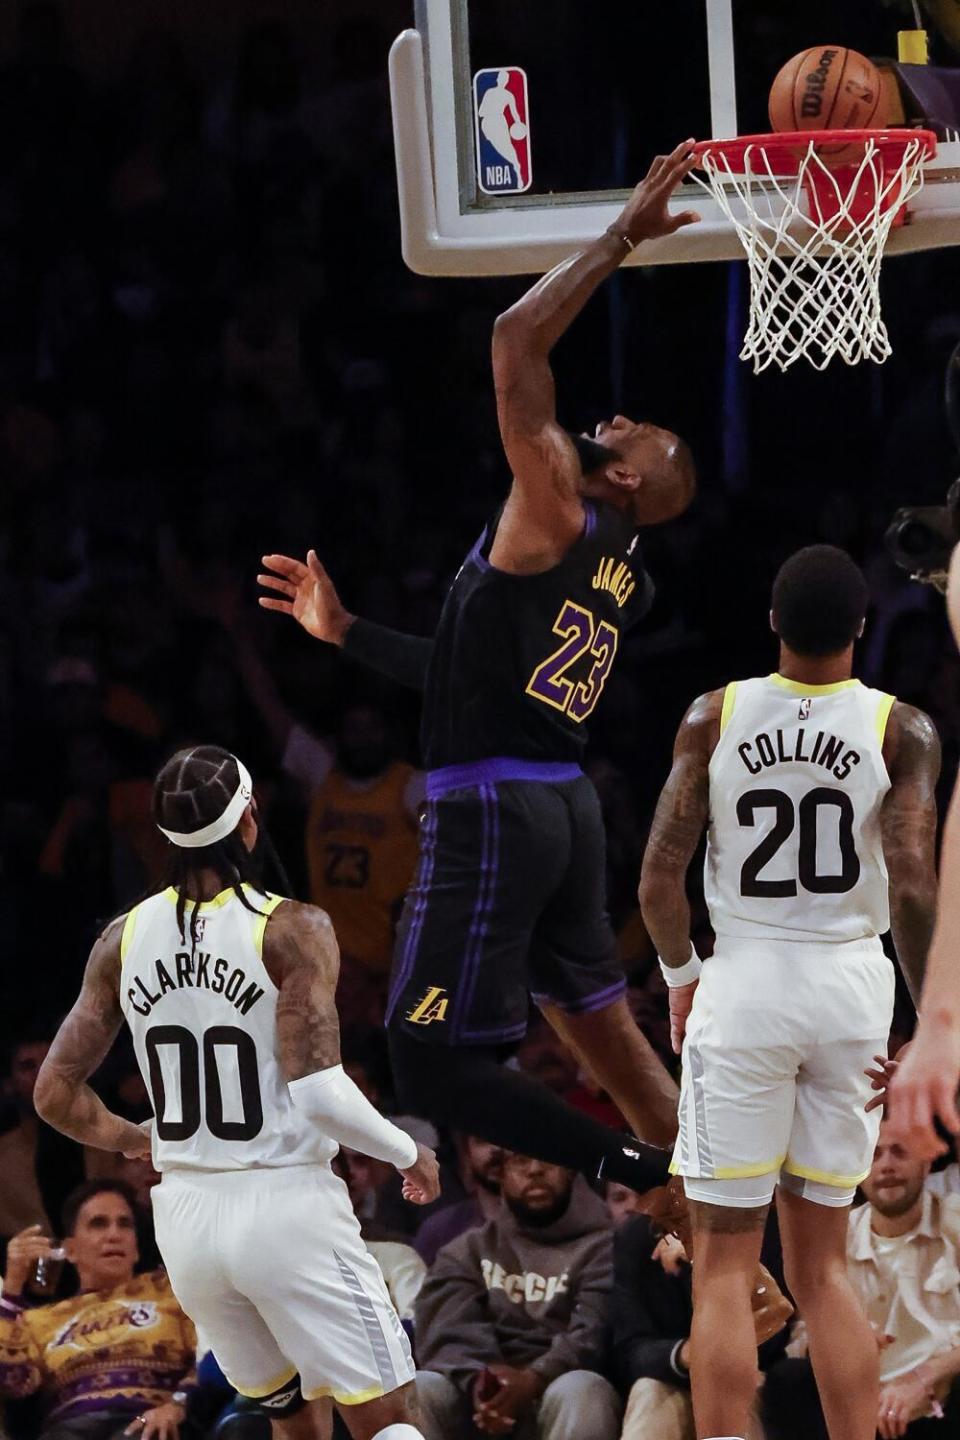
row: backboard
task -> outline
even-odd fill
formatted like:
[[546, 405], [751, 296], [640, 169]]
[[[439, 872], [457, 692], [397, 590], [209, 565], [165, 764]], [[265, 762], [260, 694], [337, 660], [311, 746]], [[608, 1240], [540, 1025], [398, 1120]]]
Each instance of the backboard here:
[[[604, 229], [652, 158], [688, 136], [699, 139], [767, 130], [766, 100], [774, 74], [789, 57], [813, 44], [836, 44], [895, 61], [898, 30], [910, 16], [879, 0], [808, 0], [802, 7], [768, 0], [670, 0], [642, 5], [630, 0], [415, 0], [414, 27], [399, 36], [390, 53], [390, 77], [405, 261], [425, 274], [477, 275], [541, 272]], [[890, 236], [890, 253], [960, 243], [960, 143], [947, 142], [927, 171], [927, 182], [913, 205], [912, 222]], [[691, 183], [678, 197], [678, 208], [697, 208], [703, 222], [645, 247], [626, 263], [646, 264], [741, 258], [735, 230], [714, 200]], [[943, 47], [949, 64], [960, 60]]]

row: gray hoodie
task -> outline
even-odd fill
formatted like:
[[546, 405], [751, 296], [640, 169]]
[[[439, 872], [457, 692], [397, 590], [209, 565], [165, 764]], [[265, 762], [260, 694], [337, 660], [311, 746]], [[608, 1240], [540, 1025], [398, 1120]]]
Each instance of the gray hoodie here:
[[605, 1356], [609, 1294], [612, 1286], [612, 1227], [605, 1206], [578, 1176], [566, 1214], [546, 1228], [522, 1227], [505, 1205], [496, 1219], [455, 1239], [440, 1250], [419, 1294], [414, 1315], [418, 1360], [421, 1368], [443, 1373], [466, 1392], [479, 1369], [493, 1362], [535, 1369], [547, 1383], [570, 1369], [601, 1369]]

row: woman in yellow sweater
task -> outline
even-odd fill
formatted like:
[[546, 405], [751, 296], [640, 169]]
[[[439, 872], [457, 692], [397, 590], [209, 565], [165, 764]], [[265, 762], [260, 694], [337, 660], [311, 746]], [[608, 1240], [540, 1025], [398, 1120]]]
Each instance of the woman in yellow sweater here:
[[196, 1333], [174, 1298], [164, 1271], [134, 1275], [138, 1255], [133, 1194], [121, 1181], [89, 1181], [72, 1193], [65, 1206], [63, 1250], [78, 1272], [79, 1293], [65, 1302], [24, 1309], [24, 1290], [39, 1258], [49, 1255], [52, 1241], [32, 1225], [10, 1241], [0, 1306], [0, 1397], [14, 1399], [40, 1393], [47, 1404], [41, 1440], [176, 1440], [194, 1380]]

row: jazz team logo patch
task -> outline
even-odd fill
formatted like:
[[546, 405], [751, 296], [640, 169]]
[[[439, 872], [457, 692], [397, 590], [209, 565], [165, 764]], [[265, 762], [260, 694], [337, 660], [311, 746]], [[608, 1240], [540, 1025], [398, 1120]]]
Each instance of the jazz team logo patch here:
[[480, 69], [475, 75], [473, 82], [478, 184], [481, 191], [490, 195], [520, 193], [529, 189], [532, 179], [527, 80], [525, 71], [518, 67]]

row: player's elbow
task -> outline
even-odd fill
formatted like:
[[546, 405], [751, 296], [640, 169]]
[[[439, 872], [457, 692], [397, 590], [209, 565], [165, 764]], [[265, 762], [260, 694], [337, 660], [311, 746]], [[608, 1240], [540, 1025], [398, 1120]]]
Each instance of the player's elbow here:
[[638, 893], [642, 915], [648, 928], [660, 917], [672, 913], [685, 896], [685, 875], [674, 866], [669, 866], [648, 856], [643, 865]]
[[56, 1127], [69, 1107], [70, 1089], [60, 1081], [50, 1067], [45, 1062], [41, 1067], [36, 1080], [33, 1096], [34, 1108], [38, 1117], [51, 1126]]
[[521, 300], [498, 316], [493, 327], [492, 351], [494, 374], [507, 372], [511, 366], [519, 362], [537, 348], [537, 332], [531, 316], [526, 311]]

